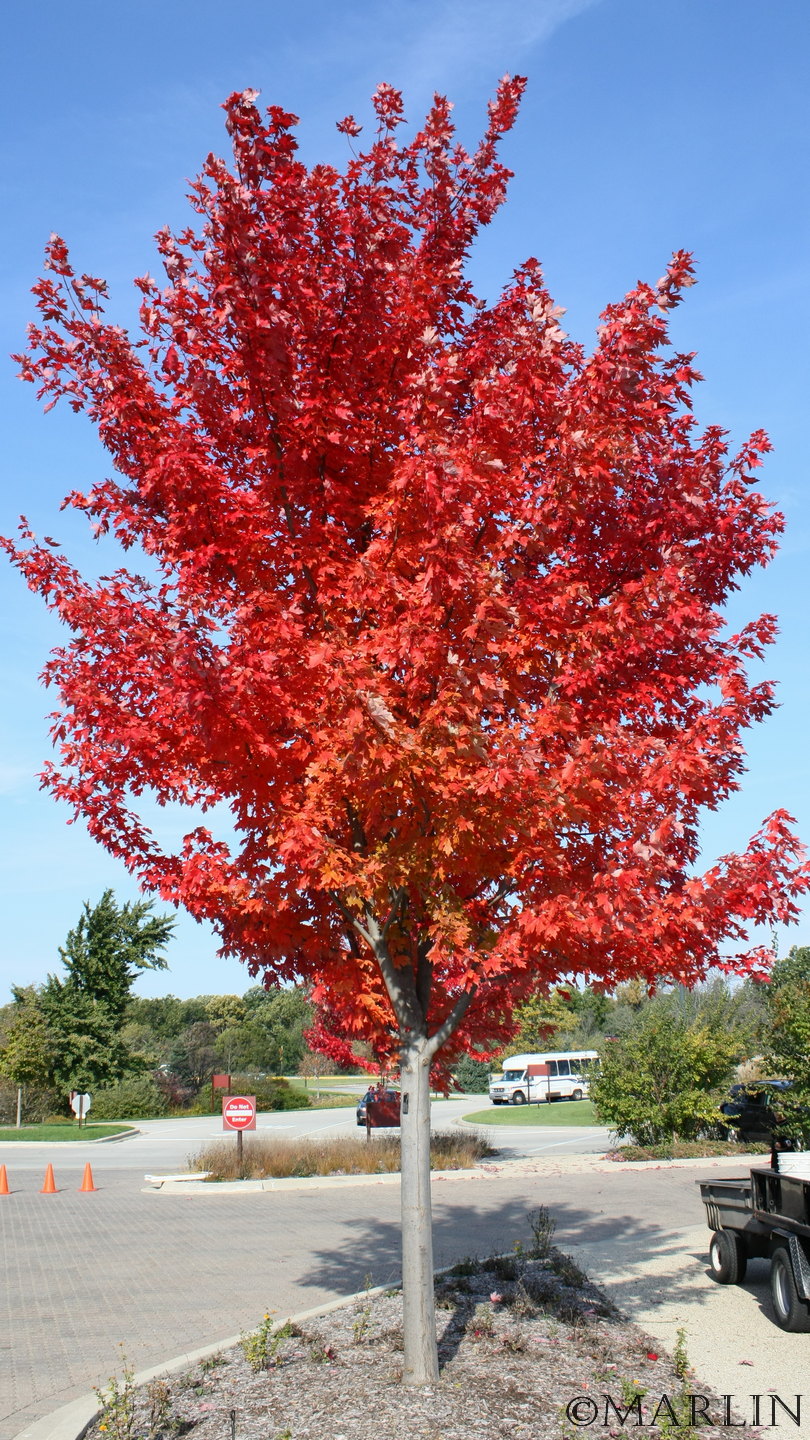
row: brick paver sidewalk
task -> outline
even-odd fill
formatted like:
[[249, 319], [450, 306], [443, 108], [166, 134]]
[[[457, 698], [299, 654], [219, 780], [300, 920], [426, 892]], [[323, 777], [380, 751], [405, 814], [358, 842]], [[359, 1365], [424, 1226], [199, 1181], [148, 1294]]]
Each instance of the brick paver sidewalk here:
[[[11, 1166], [12, 1195], [0, 1197], [0, 1229], [5, 1277], [0, 1355], [0, 1440], [11, 1440], [32, 1421], [92, 1389], [121, 1368], [119, 1341], [136, 1371], [254, 1327], [267, 1308], [285, 1316], [361, 1290], [369, 1273], [376, 1285], [399, 1279], [398, 1187], [365, 1185], [338, 1191], [322, 1190], [187, 1198], [142, 1192], [143, 1172], [125, 1171], [96, 1175], [97, 1193], [80, 1194], [81, 1171], [63, 1159], [56, 1169], [60, 1194], [42, 1196], [40, 1172], [22, 1171], [16, 1184]], [[508, 1227], [528, 1238], [524, 1218], [535, 1185], [529, 1180], [527, 1198], [517, 1201], [512, 1184], [505, 1203], [502, 1180], [489, 1186], [448, 1185], [448, 1203], [437, 1205], [436, 1243], [437, 1265], [490, 1245]]]

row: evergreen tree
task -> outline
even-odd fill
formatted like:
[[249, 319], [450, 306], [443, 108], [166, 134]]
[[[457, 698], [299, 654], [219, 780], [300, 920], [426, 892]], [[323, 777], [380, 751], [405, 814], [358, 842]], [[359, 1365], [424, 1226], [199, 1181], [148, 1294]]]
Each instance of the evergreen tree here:
[[123, 1021], [130, 999], [131, 988], [139, 972], [148, 969], [166, 969], [167, 963], [161, 953], [171, 936], [175, 923], [174, 917], [152, 915], [153, 901], [139, 901], [117, 906], [112, 889], [107, 889], [94, 907], [86, 903], [78, 925], [68, 934], [65, 946], [58, 952], [68, 974], [64, 983], [50, 976], [47, 987], [54, 990], [67, 989], [86, 996], [102, 1005], [112, 1020], [120, 1025]]
[[171, 916], [153, 916], [151, 900], [117, 905], [112, 890], [106, 890], [95, 907], [86, 902], [77, 926], [70, 931], [59, 953], [67, 973], [64, 979], [50, 974], [43, 987], [14, 990], [15, 1010], [0, 1060], [0, 1069], [14, 1084], [45, 1083], [63, 1090], [89, 1090], [115, 1081], [140, 1065], [121, 1036], [133, 983], [142, 970], [167, 968], [161, 952], [171, 936], [175, 921]]
[[463, 1055], [459, 1060], [456, 1065], [453, 1077], [463, 1092], [473, 1094], [488, 1094], [490, 1075], [493, 1066], [488, 1062], [477, 1060], [471, 1055]]
[[50, 977], [39, 996], [39, 1003], [48, 1034], [50, 1053], [49, 1065], [51, 1084], [64, 1091], [93, 1091], [96, 1087], [113, 1083], [133, 1068], [136, 1062], [121, 1038], [119, 1025], [113, 1012], [101, 1001], [84, 991]]

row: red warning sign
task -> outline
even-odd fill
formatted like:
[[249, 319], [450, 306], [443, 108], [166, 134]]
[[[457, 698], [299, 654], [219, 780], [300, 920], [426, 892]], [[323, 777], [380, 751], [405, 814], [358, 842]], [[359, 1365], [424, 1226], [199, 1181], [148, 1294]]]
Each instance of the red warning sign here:
[[241, 1131], [256, 1129], [256, 1096], [230, 1096], [223, 1099], [222, 1117], [223, 1121], [223, 1129]]

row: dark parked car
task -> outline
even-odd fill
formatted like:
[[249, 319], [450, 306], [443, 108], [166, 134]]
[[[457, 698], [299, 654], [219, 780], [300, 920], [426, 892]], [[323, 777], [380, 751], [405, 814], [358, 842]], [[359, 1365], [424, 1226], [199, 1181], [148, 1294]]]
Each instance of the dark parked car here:
[[366, 1105], [369, 1100], [379, 1100], [396, 1103], [401, 1099], [398, 1091], [388, 1088], [381, 1090], [376, 1087], [370, 1087], [359, 1102], [356, 1112], [356, 1121], [358, 1126], [366, 1126]]
[[778, 1130], [784, 1119], [783, 1108], [779, 1101], [791, 1087], [790, 1080], [774, 1079], [732, 1085], [730, 1092], [730, 1098], [720, 1106], [720, 1111], [728, 1121], [729, 1129], [741, 1142], [768, 1143], [778, 1139]]

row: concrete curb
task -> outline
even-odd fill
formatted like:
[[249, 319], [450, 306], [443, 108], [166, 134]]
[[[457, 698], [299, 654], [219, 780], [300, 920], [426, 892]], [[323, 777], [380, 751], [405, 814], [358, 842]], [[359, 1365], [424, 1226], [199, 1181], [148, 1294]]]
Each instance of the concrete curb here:
[[[709, 1166], [718, 1167], [732, 1162], [746, 1169], [759, 1160], [766, 1161], [765, 1156], [721, 1156], [652, 1161], [611, 1161], [603, 1154], [550, 1156], [535, 1160], [516, 1159], [485, 1162], [472, 1168], [432, 1172], [432, 1182], [443, 1182], [502, 1179], [509, 1176], [541, 1176], [562, 1171], [604, 1173], [696, 1168]], [[255, 1194], [263, 1192], [333, 1188], [338, 1189], [361, 1185], [391, 1185], [400, 1183], [400, 1172], [389, 1173], [216, 1182], [166, 1180], [159, 1186], [153, 1184], [143, 1188], [141, 1193], [182, 1196]]]
[[341, 1188], [361, 1184], [382, 1184], [399, 1183], [400, 1176], [397, 1172], [393, 1174], [294, 1177], [290, 1178], [220, 1182], [188, 1181], [167, 1181], [142, 1187], [141, 1193], [192, 1197], [202, 1195], [208, 1196], [254, 1194], [263, 1192], [306, 1189]]

